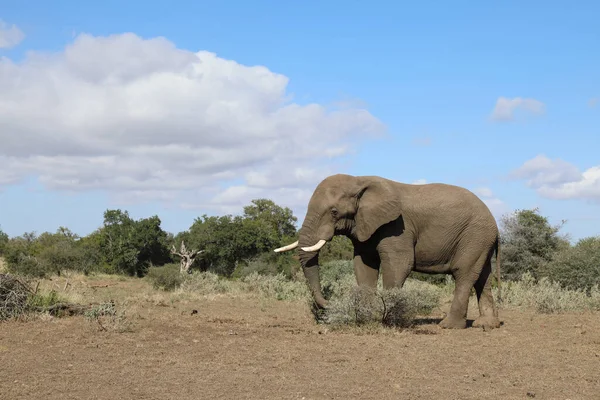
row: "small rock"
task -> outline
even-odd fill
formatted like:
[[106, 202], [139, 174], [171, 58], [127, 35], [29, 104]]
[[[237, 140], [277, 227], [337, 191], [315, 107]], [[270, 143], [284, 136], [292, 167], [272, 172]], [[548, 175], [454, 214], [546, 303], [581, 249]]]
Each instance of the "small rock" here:
[[193, 315], [198, 314], [198, 310], [195, 310], [195, 309], [191, 311], [191, 315]]
[[531, 398], [534, 398], [536, 396], [534, 392], [527, 392], [527, 396]]

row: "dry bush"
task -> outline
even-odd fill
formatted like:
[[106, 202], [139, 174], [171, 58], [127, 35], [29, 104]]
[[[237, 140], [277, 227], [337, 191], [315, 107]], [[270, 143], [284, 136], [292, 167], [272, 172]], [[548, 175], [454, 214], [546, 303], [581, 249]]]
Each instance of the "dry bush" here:
[[213, 272], [205, 271], [207, 272], [194, 272], [185, 276], [180, 286], [180, 291], [206, 296], [207, 295], [226, 294], [235, 294], [240, 291], [236, 282], [228, 280]]
[[248, 293], [256, 293], [263, 297], [272, 298], [279, 300], [294, 301], [303, 299], [310, 295], [307, 285], [301, 282], [292, 281], [286, 278], [284, 274], [272, 275], [262, 275], [254, 272], [244, 277], [241, 281], [243, 290]]
[[89, 321], [95, 323], [99, 330], [116, 332], [120, 333], [133, 331], [133, 323], [125, 314], [124, 310], [117, 310], [115, 303], [111, 301], [94, 306], [84, 312], [84, 317]]
[[377, 290], [355, 285], [335, 298], [330, 299], [330, 303], [327, 309], [317, 312], [313, 307], [313, 314], [317, 320], [335, 327], [368, 325], [373, 324], [380, 324], [384, 326], [406, 328], [411, 326], [416, 316], [430, 314], [439, 304], [442, 290], [433, 285], [423, 282], [411, 280], [407, 280], [403, 288], [398, 288], [386, 290], [381, 289]]
[[547, 277], [536, 281], [530, 273], [525, 273], [520, 280], [512, 282], [507, 282], [502, 289], [503, 306], [530, 308], [544, 314], [593, 310], [600, 310], [600, 288], [596, 285], [590, 289], [588, 294], [585, 289], [577, 290], [564, 289], [559, 283], [550, 281]]
[[27, 312], [29, 308], [28, 300], [32, 294], [31, 289], [26, 285], [13, 276], [6, 274], [0, 274], [0, 321], [19, 317]]

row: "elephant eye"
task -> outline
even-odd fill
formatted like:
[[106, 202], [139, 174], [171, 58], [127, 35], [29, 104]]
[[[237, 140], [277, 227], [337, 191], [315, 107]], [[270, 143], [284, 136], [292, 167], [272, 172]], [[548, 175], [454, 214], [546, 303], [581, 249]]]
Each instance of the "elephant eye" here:
[[338, 215], [338, 210], [336, 208], [332, 208], [331, 211], [331, 213], [333, 217], [337, 217]]

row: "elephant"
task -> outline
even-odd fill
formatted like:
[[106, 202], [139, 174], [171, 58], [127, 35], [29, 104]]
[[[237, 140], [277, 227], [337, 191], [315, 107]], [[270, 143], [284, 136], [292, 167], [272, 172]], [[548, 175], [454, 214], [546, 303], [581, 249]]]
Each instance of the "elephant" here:
[[328, 301], [324, 298], [321, 290], [318, 258], [320, 249], [336, 235], [345, 235], [351, 240], [354, 248], [353, 266], [357, 285], [376, 288], [380, 272], [384, 289], [401, 288], [411, 271], [433, 274], [451, 274], [455, 281], [455, 289], [450, 311], [439, 323], [442, 328], [457, 329], [467, 328], [467, 312], [471, 288], [475, 288], [479, 309], [479, 315], [472, 326], [490, 329], [501, 327], [491, 288], [492, 256], [496, 251], [496, 272], [499, 286], [500, 249], [498, 224], [486, 204], [468, 189], [444, 183], [416, 184], [401, 183], [379, 176], [356, 176], [344, 174], [335, 174], [325, 178], [316, 187], [309, 201], [305, 218], [298, 232], [300, 238], [295, 242], [274, 250], [279, 253], [299, 248], [298, 257], [317, 308], [327, 308]]

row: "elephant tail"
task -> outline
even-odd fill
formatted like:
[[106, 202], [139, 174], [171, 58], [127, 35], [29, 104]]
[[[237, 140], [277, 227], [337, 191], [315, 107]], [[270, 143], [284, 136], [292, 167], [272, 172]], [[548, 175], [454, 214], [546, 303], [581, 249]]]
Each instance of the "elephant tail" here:
[[496, 258], [496, 277], [498, 289], [498, 302], [499, 304], [502, 300], [501, 293], [501, 278], [500, 267], [501, 263], [500, 250], [500, 240], [499, 236], [496, 240], [495, 246]]

